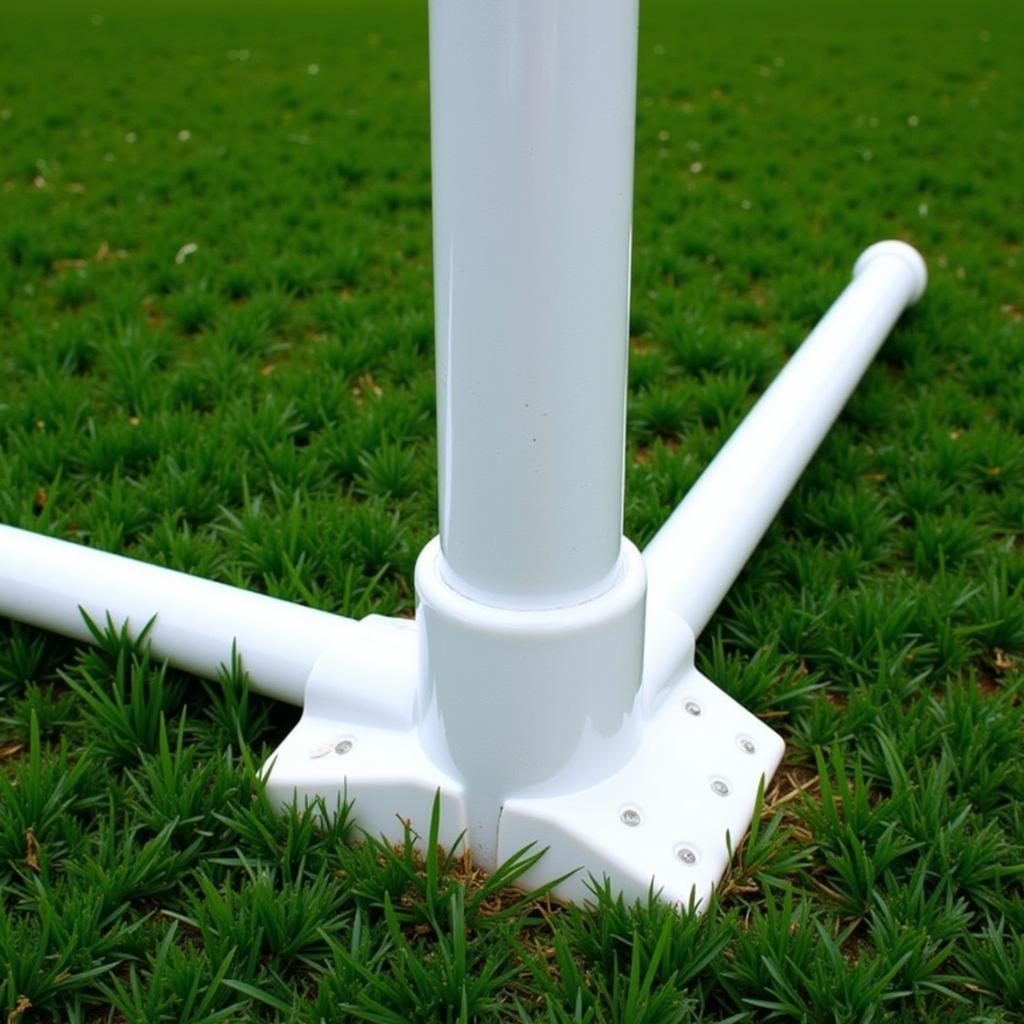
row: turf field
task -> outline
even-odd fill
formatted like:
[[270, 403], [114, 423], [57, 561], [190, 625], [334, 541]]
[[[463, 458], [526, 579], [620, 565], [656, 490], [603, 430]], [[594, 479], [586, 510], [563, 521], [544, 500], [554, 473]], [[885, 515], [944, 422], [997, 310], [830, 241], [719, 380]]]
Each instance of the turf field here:
[[[1006, 2], [642, 2], [626, 531], [643, 545], [847, 280], [855, 256], [877, 238], [904, 237], [925, 253], [932, 278], [924, 300], [901, 323], [699, 644], [699, 667], [787, 737], [787, 758], [715, 904], [703, 918], [620, 902], [597, 882], [591, 909], [564, 909], [502, 889], [518, 865], [488, 881], [457, 852], [427, 860], [362, 839], [352, 820], [275, 815], [260, 792], [254, 770], [295, 721], [295, 712], [249, 694], [238, 663], [212, 685], [167, 670], [116, 631], [90, 649], [8, 622], [0, 627], [0, 1012], [19, 1021], [733, 1021], [1016, 1021], [1024, 1019], [1024, 285], [1024, 7]], [[410, 613], [412, 561], [435, 529], [428, 98], [425, 5], [402, 0], [4, 2], [0, 18], [0, 520], [349, 615]]]

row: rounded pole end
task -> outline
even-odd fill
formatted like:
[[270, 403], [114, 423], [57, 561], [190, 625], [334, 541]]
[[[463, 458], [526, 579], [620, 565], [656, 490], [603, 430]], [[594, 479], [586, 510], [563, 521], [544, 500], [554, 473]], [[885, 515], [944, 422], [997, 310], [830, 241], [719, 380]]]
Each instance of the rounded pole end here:
[[873, 244], [861, 254], [854, 265], [853, 276], [857, 277], [873, 260], [883, 256], [900, 258], [911, 270], [914, 280], [914, 290], [910, 298], [910, 304], [916, 303], [923, 296], [927, 283], [927, 270], [925, 261], [917, 249], [905, 242], [897, 240], [885, 240]]

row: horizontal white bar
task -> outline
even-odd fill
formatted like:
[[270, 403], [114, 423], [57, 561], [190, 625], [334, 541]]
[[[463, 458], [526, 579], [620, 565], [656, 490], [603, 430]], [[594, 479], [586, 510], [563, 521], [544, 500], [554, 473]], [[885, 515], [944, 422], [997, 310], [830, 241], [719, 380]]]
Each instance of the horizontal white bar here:
[[644, 551], [648, 572], [648, 600], [669, 606], [699, 634], [738, 575], [903, 310], [922, 296], [926, 283], [926, 267], [920, 254], [906, 243], [885, 240], [867, 249], [857, 261], [852, 281], [759, 400]]
[[108, 612], [119, 629], [125, 622], [134, 636], [155, 616], [150, 635], [152, 653], [179, 668], [206, 678], [216, 678], [219, 666], [229, 662], [234, 639], [254, 691], [301, 706], [306, 682], [314, 663], [329, 646], [365, 643], [356, 621], [278, 599], [15, 528], [0, 525], [0, 615], [84, 641], [93, 641], [80, 610], [84, 610], [94, 622], [104, 626]]

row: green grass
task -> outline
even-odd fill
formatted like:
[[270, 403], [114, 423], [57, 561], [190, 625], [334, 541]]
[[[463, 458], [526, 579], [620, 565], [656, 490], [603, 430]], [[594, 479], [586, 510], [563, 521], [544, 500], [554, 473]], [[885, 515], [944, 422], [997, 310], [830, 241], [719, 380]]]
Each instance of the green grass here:
[[[855, 255], [879, 237], [905, 237], [929, 258], [930, 290], [891, 338], [699, 644], [699, 666], [785, 734], [789, 753], [714, 907], [702, 918], [622, 903], [598, 884], [592, 909], [562, 909], [503, 890], [522, 864], [487, 882], [463, 858], [363, 843], [350, 816], [275, 814], [261, 794], [255, 769], [293, 723], [295, 713], [249, 694], [237, 661], [214, 686], [164, 668], [115, 628], [92, 650], [11, 622], [0, 624], [0, 1011], [11, 1021], [416, 1020], [591, 1021], [1008, 1021], [1024, 1016], [1024, 546], [1024, 322], [1019, 174], [1024, 162], [1024, 19], [1012, 3], [809, 4], [644, 0], [638, 118], [626, 532], [643, 544], [846, 281]], [[412, 560], [435, 530], [428, 96], [424, 6], [410, 2], [34, 4], [13, 0], [0, 14], [0, 520], [350, 615], [409, 613]]]

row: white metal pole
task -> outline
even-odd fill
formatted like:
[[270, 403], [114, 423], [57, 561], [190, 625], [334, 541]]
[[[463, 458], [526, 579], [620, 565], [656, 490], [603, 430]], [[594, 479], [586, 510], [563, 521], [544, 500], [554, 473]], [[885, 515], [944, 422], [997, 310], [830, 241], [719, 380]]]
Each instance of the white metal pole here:
[[440, 527], [444, 579], [465, 597], [502, 608], [543, 609], [576, 604], [607, 591], [617, 575], [622, 531], [623, 466], [638, 0], [430, 0], [430, 45], [435, 284], [438, 392]]
[[301, 706], [307, 680], [318, 658], [331, 647], [360, 648], [366, 634], [354, 620], [97, 550], [7, 526], [0, 526], [0, 614], [83, 641], [94, 641], [80, 612], [84, 610], [97, 625], [105, 626], [108, 613], [118, 630], [127, 622], [130, 634], [136, 635], [155, 617], [149, 637], [154, 654], [180, 668], [206, 678], [216, 678], [219, 667], [230, 660], [232, 640], [236, 643], [254, 691]]
[[924, 261], [914, 248], [900, 241], [884, 241], [869, 247], [856, 262], [853, 279], [774, 381], [644, 551], [648, 574], [648, 600], [671, 608], [699, 634], [741, 570], [886, 337], [906, 307], [920, 299], [928, 280]]
[[634, 713], [643, 660], [645, 573], [640, 553], [622, 537], [624, 443], [638, 0], [430, 0], [430, 22], [436, 336], [438, 392], [440, 537], [421, 553], [416, 572], [423, 695], [420, 737], [431, 758], [466, 783], [467, 840], [479, 865], [496, 865], [501, 809], [512, 794], [569, 791], [613, 772], [633, 755], [640, 741], [640, 717]]

